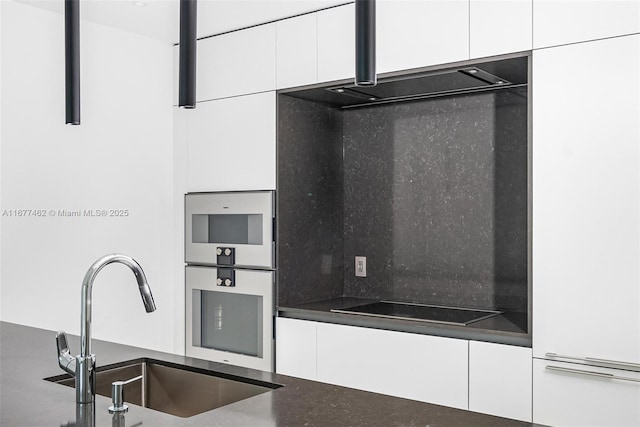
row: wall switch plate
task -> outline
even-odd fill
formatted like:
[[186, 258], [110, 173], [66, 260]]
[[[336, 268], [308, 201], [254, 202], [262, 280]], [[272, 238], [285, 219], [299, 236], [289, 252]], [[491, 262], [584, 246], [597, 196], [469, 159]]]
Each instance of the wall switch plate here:
[[366, 257], [362, 256], [356, 256], [355, 259], [355, 276], [358, 277], [366, 277]]

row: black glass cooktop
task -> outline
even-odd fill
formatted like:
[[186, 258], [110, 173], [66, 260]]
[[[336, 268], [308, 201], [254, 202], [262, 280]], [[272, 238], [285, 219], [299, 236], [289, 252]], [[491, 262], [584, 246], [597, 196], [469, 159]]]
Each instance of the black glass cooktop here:
[[470, 309], [432, 305], [386, 301], [379, 302], [339, 309], [332, 309], [331, 312], [364, 315], [369, 316], [417, 321], [458, 325], [465, 325], [494, 316], [504, 313], [499, 311]]

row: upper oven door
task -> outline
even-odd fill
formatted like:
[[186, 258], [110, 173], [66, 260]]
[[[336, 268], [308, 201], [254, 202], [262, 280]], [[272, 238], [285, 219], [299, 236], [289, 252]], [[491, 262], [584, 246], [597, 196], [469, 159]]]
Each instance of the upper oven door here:
[[188, 264], [273, 268], [274, 264], [273, 219], [274, 221], [273, 202], [274, 194], [271, 190], [260, 192], [212, 193], [187, 194], [185, 200], [185, 260]]

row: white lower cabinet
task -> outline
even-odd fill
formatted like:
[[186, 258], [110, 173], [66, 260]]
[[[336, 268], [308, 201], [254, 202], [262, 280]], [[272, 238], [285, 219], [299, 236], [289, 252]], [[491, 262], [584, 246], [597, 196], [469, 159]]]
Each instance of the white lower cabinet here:
[[530, 422], [532, 418], [532, 350], [529, 348], [474, 341], [470, 341], [469, 348], [469, 410], [509, 418]]
[[640, 372], [603, 368], [579, 364], [556, 362], [547, 360], [533, 359], [533, 422], [561, 427], [566, 426], [580, 426], [635, 427], [640, 425], [640, 382], [634, 382], [633, 379], [640, 381]]
[[468, 409], [468, 341], [464, 340], [323, 323], [317, 323], [317, 380], [323, 382], [463, 409]]
[[317, 380], [316, 369], [316, 343], [317, 331], [316, 322], [278, 317], [276, 320], [276, 373], [312, 380]]
[[281, 374], [462, 409], [530, 422], [532, 418], [532, 349], [506, 345], [326, 323], [277, 317], [276, 322], [276, 372]]

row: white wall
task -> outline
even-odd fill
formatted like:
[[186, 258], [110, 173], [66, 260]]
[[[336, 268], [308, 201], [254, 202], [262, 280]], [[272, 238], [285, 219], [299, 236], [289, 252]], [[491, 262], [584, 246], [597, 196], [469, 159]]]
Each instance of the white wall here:
[[0, 304], [0, 320], [78, 334], [80, 321], [80, 285], [87, 269], [99, 256], [114, 252], [129, 254], [138, 260], [146, 272], [158, 309], [150, 315], [144, 311], [133, 275], [125, 266], [109, 265], [98, 275], [93, 292], [93, 337], [164, 351], [184, 353], [184, 304], [180, 239], [181, 219], [177, 218], [176, 195], [182, 190], [174, 172], [172, 89], [172, 50], [170, 44], [93, 23], [81, 22], [81, 70], [82, 126], [64, 125], [64, 38], [63, 15], [10, 1], [2, 1], [2, 48], [1, 209], [81, 210], [86, 209], [128, 209], [129, 217], [2, 217]]

